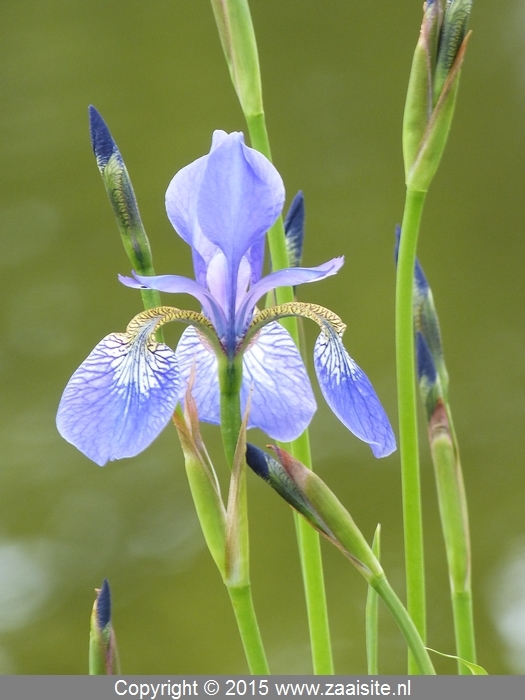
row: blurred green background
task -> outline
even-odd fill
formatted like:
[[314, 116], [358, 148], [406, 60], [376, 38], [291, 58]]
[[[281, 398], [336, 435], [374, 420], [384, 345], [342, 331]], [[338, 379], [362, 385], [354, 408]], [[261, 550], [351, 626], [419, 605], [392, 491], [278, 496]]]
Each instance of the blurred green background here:
[[[109, 124], [130, 171], [153, 248], [157, 273], [190, 274], [190, 254], [166, 219], [162, 198], [174, 172], [208, 151], [213, 129], [244, 130], [243, 119], [228, 77], [208, 0], [45, 0], [2, 0], [0, 54], [0, 260], [2, 296], [0, 334], [0, 670], [4, 673], [86, 674], [88, 622], [95, 588], [107, 576], [114, 596], [114, 619], [125, 673], [245, 673], [245, 662], [225, 590], [205, 548], [192, 505], [175, 431], [169, 427], [143, 455], [99, 469], [57, 435], [54, 418], [61, 391], [74, 370], [104, 334], [121, 330], [141, 307], [139, 295], [116, 281], [129, 268], [90, 148], [86, 106], [94, 103]], [[442, 324], [455, 422], [460, 442], [471, 516], [475, 605], [480, 661], [491, 673], [525, 673], [525, 430], [525, 330], [523, 317], [525, 242], [525, 0], [475, 1], [471, 26], [474, 31], [463, 73], [457, 111], [446, 153], [428, 197], [418, 253], [433, 289]], [[300, 290], [300, 298], [329, 306], [347, 322], [346, 346], [371, 378], [395, 426], [393, 226], [401, 219], [404, 191], [400, 136], [405, 90], [421, 17], [421, 0], [377, 4], [343, 0], [251, 0], [260, 52], [268, 123], [274, 158], [290, 197], [303, 188], [307, 210], [306, 265], [344, 254], [347, 262], [339, 276]], [[274, 673], [310, 673], [307, 626], [290, 508], [254, 476], [249, 475], [254, 597]], [[316, 469], [344, 502], [370, 539], [377, 523], [382, 522], [384, 565], [398, 591], [403, 592], [403, 560], [398, 456], [379, 461], [338, 423], [321, 400], [311, 429]], [[337, 673], [364, 673], [364, 582], [338, 552], [323, 544]], [[454, 654], [446, 570], [431, 467], [422, 423], [422, 457], [429, 606], [429, 646]], [[381, 672], [404, 673], [405, 647], [388, 614], [382, 613]], [[217, 428], [203, 431], [223, 472]], [[454, 661], [436, 659], [439, 672], [455, 673]], [[172, 328], [169, 337], [174, 343], [181, 328]], [[310, 347], [316, 329], [306, 327]], [[250, 437], [264, 445], [264, 435]]]

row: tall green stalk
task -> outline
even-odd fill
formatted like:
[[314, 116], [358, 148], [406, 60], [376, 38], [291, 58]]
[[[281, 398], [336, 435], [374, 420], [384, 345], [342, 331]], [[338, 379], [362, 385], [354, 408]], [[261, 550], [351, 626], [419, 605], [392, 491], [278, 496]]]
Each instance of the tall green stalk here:
[[[422, 518], [417, 420], [413, 315], [413, 284], [417, 242], [422, 212], [426, 193], [408, 189], [406, 197], [398, 259], [396, 283], [396, 346], [400, 444], [402, 486], [407, 602], [407, 610], [424, 641], [426, 634], [425, 585]], [[417, 673], [413, 657], [409, 656], [409, 673]]]
[[228, 586], [228, 590], [242, 642], [244, 650], [251, 674], [256, 675], [269, 675], [270, 672], [260, 633], [253, 603], [250, 584], [240, 586]]
[[[369, 675], [379, 675], [378, 658], [379, 634], [378, 629], [378, 605], [379, 601], [377, 592], [369, 585], [367, 597], [365, 616], [366, 628], [367, 671]], [[378, 523], [374, 536], [372, 546], [372, 551], [378, 561], [380, 561], [381, 547], [381, 527]]]
[[230, 490], [237, 488], [235, 503], [229, 500], [228, 506], [229, 516], [234, 519], [233, 525], [235, 542], [233, 546], [227, 535], [227, 571], [224, 580], [229, 593], [250, 672], [254, 674], [266, 675], [270, 673], [253, 603], [249, 572], [249, 545], [246, 479], [244, 463], [244, 448], [241, 443], [240, 452], [238, 448], [241, 438], [242, 422], [240, 404], [240, 391], [242, 380], [242, 357], [232, 361], [227, 358], [220, 358], [219, 367], [221, 430], [225, 454], [232, 473], [232, 479]]
[[[422, 24], [414, 55], [407, 93], [403, 122], [403, 154], [407, 189], [398, 259], [396, 287], [396, 350], [403, 505], [408, 611], [421, 635], [425, 640], [426, 628], [424, 567], [417, 425], [415, 375], [415, 360], [412, 301], [417, 242], [425, 195], [437, 170], [448, 138], [456, 101], [460, 71], [469, 38], [466, 28], [473, 0], [448, 0], [445, 7], [440, 0], [424, 3]], [[409, 672], [416, 672], [413, 658], [409, 655]]]
[[[222, 44], [231, 75], [247, 124], [251, 145], [271, 160], [271, 154], [264, 114], [259, 63], [254, 31], [248, 0], [211, 0]], [[300, 521], [296, 521], [296, 525], [309, 624], [314, 674], [333, 674], [333, 664], [320, 545], [317, 533]], [[288, 255], [286, 247], [283, 221], [280, 217], [268, 233], [268, 238], [273, 271], [288, 267]], [[308, 434], [306, 430], [291, 446], [292, 453], [311, 469], [312, 464]], [[296, 318], [286, 318], [282, 322], [298, 347], [301, 343]], [[294, 301], [292, 287], [281, 287], [276, 290], [277, 304]]]

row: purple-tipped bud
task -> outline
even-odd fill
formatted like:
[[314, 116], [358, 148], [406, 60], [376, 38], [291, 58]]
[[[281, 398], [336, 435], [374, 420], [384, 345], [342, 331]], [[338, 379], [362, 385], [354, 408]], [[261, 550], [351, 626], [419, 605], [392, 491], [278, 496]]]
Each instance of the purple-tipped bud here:
[[102, 173], [110, 159], [114, 154], [122, 161], [120, 154], [115, 142], [112, 137], [108, 128], [102, 117], [95, 107], [90, 105], [88, 109], [90, 126], [90, 132], [93, 151], [96, 158], [97, 164]]
[[96, 604], [96, 611], [98, 627], [102, 630], [111, 622], [111, 596], [109, 584], [106, 578], [104, 579], [103, 584], [97, 595]]
[[295, 196], [289, 209], [284, 222], [287, 249], [290, 267], [297, 267], [301, 266], [303, 252], [305, 228], [304, 230], [305, 216], [304, 197], [301, 190]]
[[278, 461], [254, 445], [247, 443], [246, 452], [246, 463], [254, 472], [264, 480], [285, 500], [296, 510], [300, 513], [317, 529], [327, 536], [333, 539], [332, 533], [316, 512], [310, 501], [306, 498], [296, 480], [302, 470], [307, 469], [284, 450], [275, 449], [280, 461]]
[[[89, 106], [89, 111], [90, 132], [93, 150], [108, 196], [114, 212], [124, 247], [135, 271], [143, 275], [153, 275], [151, 248], [141, 220], [137, 202], [129, 175], [119, 150], [104, 120], [94, 106]], [[160, 296], [156, 293], [148, 290], [142, 293], [146, 308], [150, 308], [160, 305]]]
[[248, 466], [260, 477], [265, 481], [269, 483], [270, 481], [270, 460], [275, 461], [261, 449], [247, 442], [246, 451], [246, 461]]
[[[413, 305], [414, 328], [417, 360], [417, 370], [421, 397], [426, 408], [428, 417], [431, 417], [435, 409], [437, 400], [441, 398], [446, 401], [446, 397], [448, 386], [448, 375], [445, 364], [438, 318], [431, 290], [422, 267], [416, 257], [414, 272]], [[397, 264], [401, 230], [397, 225], [396, 230], [395, 259]]]
[[91, 619], [89, 649], [89, 675], [111, 675], [120, 673], [120, 668], [115, 636], [111, 620], [111, 596], [109, 582], [105, 578], [101, 589], [97, 589], [97, 596], [93, 608]]
[[248, 444], [246, 454], [247, 464], [268, 483], [296, 510], [302, 515], [320, 532], [346, 555], [369, 581], [370, 576], [383, 572], [380, 565], [363, 536], [348, 512], [329, 488], [317, 475], [283, 449], [274, 447], [278, 460], [274, 459], [258, 448]]

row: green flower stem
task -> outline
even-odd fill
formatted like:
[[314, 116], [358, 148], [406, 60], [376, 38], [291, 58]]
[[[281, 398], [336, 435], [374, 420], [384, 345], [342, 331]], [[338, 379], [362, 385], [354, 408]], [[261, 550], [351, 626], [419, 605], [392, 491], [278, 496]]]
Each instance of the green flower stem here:
[[228, 590], [250, 671], [252, 674], [261, 675], [269, 675], [270, 673], [261, 638], [253, 604], [250, 584], [242, 586], [229, 586]]
[[[367, 671], [369, 675], [379, 675], [378, 664], [378, 605], [379, 599], [375, 590], [370, 586], [367, 595], [366, 611], [365, 615], [366, 619], [366, 638], [367, 660]], [[372, 546], [372, 550], [379, 562], [380, 559], [380, 540], [381, 526], [378, 525], [375, 532]]]
[[435, 670], [429, 656], [423, 641], [415, 625], [407, 611], [390, 585], [384, 574], [371, 578], [369, 583], [383, 600], [391, 612], [403, 634], [411, 652], [415, 669], [412, 673], [416, 672], [425, 675], [435, 675]]
[[[457, 590], [453, 590], [452, 595], [452, 600], [454, 621], [457, 656], [466, 661], [475, 663], [476, 659], [472, 597], [471, 589], [461, 591]], [[458, 660], [458, 671], [460, 675], [467, 675], [471, 674], [470, 668]]]
[[[237, 523], [238, 529], [237, 538], [240, 543], [237, 555], [240, 561], [234, 563], [232, 568], [241, 572], [239, 580], [224, 580], [230, 597], [249, 668], [251, 673], [267, 675], [270, 673], [253, 603], [249, 575], [249, 547], [247, 501], [245, 475], [243, 471], [238, 504], [239, 511]], [[231, 469], [233, 467], [235, 453], [242, 423], [240, 401], [240, 391], [242, 380], [242, 356], [231, 361], [226, 358], [219, 360], [220, 405], [221, 415], [221, 430], [225, 455]]]
[[221, 432], [225, 454], [230, 468], [232, 467], [236, 447], [242, 421], [241, 415], [240, 398], [240, 392], [242, 380], [242, 358], [230, 361], [225, 357], [219, 359], [220, 406], [221, 424]]
[[[319, 535], [300, 518], [296, 518], [296, 528], [308, 617], [312, 656], [314, 674], [331, 675], [334, 671], [322, 561]], [[289, 265], [282, 217], [279, 218], [268, 233], [268, 239], [273, 270], [283, 269]], [[252, 145], [271, 161], [271, 153], [263, 112], [252, 115], [245, 115]], [[290, 444], [290, 451], [294, 456], [311, 470], [312, 464], [309, 435], [306, 430], [302, 435]], [[300, 347], [300, 338], [297, 320], [294, 316], [280, 321], [290, 334], [298, 347]], [[289, 287], [280, 287], [275, 290], [277, 305], [294, 301], [293, 289]]]
[[[332, 675], [334, 671], [326, 597], [319, 535], [308, 523], [305, 519], [294, 513], [307, 610], [314, 673], [318, 675]], [[307, 430], [291, 444], [291, 451], [294, 457], [311, 469], [311, 460], [309, 436]]]
[[[424, 642], [426, 635], [425, 582], [418, 443], [413, 316], [413, 286], [417, 241], [421, 217], [426, 193], [407, 189], [398, 259], [396, 285], [396, 352], [402, 486], [407, 598], [408, 612]], [[409, 673], [417, 673], [413, 658], [409, 656]]]
[[[470, 542], [466, 499], [459, 457], [449, 433], [442, 433], [431, 439], [431, 448], [435, 471], [439, 505], [448, 563], [455, 633], [457, 657], [475, 663], [476, 657], [471, 584], [471, 569]], [[458, 660], [458, 670], [460, 674], [469, 675], [472, 671]]]

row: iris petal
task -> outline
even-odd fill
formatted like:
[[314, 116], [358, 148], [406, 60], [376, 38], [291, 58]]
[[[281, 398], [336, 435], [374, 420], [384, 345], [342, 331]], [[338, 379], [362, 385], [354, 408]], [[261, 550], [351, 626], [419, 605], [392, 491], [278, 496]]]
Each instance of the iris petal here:
[[390, 454], [396, 449], [395, 438], [387, 416], [368, 378], [348, 354], [336, 332], [327, 326], [319, 336], [314, 347], [314, 365], [322, 392], [329, 406], [342, 423], [355, 435], [365, 442], [369, 443], [375, 457], [384, 457]]
[[[290, 335], [280, 324], [273, 322], [263, 327], [252, 344], [243, 356], [243, 377], [241, 391], [241, 408], [244, 413], [248, 396], [251, 390], [251, 408], [248, 427], [261, 429], [274, 439], [287, 442], [296, 438], [306, 429], [317, 408], [308, 376], [300, 355]], [[194, 327], [188, 327], [182, 335], [177, 348], [177, 358], [180, 366], [181, 386], [181, 402], [193, 367], [194, 374], [193, 395], [196, 402], [200, 420], [216, 424], [220, 423], [219, 388], [217, 369], [217, 361], [213, 352], [205, 347]]]
[[204, 235], [207, 239], [219, 246], [227, 258], [232, 271], [236, 269], [241, 259], [250, 247], [264, 235], [273, 224], [280, 213], [284, 202], [284, 187], [280, 176], [272, 164], [261, 154], [245, 145], [242, 133], [232, 133], [210, 152], [201, 181], [196, 213], [199, 224]]
[[196, 208], [199, 189], [206, 166], [208, 155], [205, 155], [178, 171], [169, 184], [166, 194], [166, 207], [168, 218], [179, 234], [192, 248], [199, 248], [198, 241], [194, 239], [197, 234], [196, 230]]
[[[197, 217], [197, 204], [202, 180], [208, 161], [209, 153], [180, 170], [171, 181], [166, 192], [166, 210], [171, 223], [182, 238], [192, 247], [193, 253], [196, 278], [199, 283], [204, 284], [205, 278], [205, 269], [211, 259], [217, 253], [217, 246], [205, 237], [201, 230]], [[216, 130], [213, 135], [211, 151], [215, 150], [228, 136], [225, 132]]]
[[292, 286], [321, 280], [337, 273], [344, 263], [344, 257], [337, 257], [325, 263], [313, 268], [287, 268], [272, 273], [264, 277], [251, 287], [238, 311], [236, 322], [236, 330], [239, 335], [245, 331], [247, 320], [251, 320], [251, 316], [257, 301], [269, 291], [282, 286]]
[[225, 321], [224, 315], [217, 302], [209, 291], [194, 280], [183, 276], [175, 275], [145, 276], [138, 275], [133, 271], [134, 278], [119, 275], [119, 281], [126, 286], [133, 288], [140, 288], [141, 286], [163, 292], [172, 293], [186, 293], [191, 295], [199, 301], [208, 317], [212, 322], [219, 336], [224, 333]]
[[129, 334], [114, 333], [105, 337], [95, 348], [72, 376], [64, 391], [57, 414], [57, 426], [61, 435], [101, 467], [109, 460], [135, 456], [147, 447], [158, 435], [168, 422], [176, 406], [179, 388], [179, 374], [175, 353], [165, 345], [150, 340], [151, 328], [157, 323], [155, 319], [132, 338]]
[[286, 442], [296, 439], [308, 426], [316, 410], [316, 404], [309, 379], [301, 357], [289, 333], [278, 322], [272, 322], [263, 327], [243, 357], [243, 378], [241, 390], [241, 405], [243, 412], [250, 390], [252, 390], [249, 427], [258, 427], [275, 440]]
[[198, 333], [193, 326], [189, 326], [182, 334], [176, 349], [176, 354], [179, 365], [181, 383], [180, 387], [179, 400], [183, 405], [187, 385], [192, 371], [194, 372], [192, 394], [196, 403], [199, 420], [219, 425], [220, 421], [220, 404], [217, 360], [214, 352], [203, 344]]

